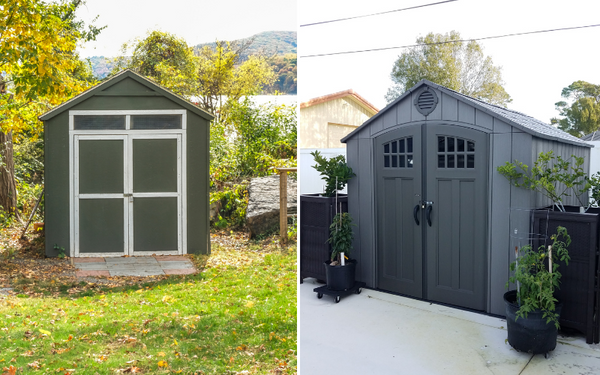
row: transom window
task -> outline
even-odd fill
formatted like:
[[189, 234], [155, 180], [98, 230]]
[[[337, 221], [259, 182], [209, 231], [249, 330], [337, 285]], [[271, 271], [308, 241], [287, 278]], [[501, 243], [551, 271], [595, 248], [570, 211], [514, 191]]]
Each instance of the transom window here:
[[413, 137], [407, 137], [400, 139], [394, 140], [383, 145], [384, 167], [387, 168], [413, 168]]
[[156, 111], [116, 111], [112, 113], [109, 111], [71, 111], [72, 123], [72, 130], [82, 131], [123, 130], [123, 131], [136, 130], [182, 130], [185, 116], [184, 111], [177, 110], [165, 111], [160, 110]]
[[438, 136], [438, 148], [437, 152], [438, 158], [438, 168], [452, 169], [455, 168], [466, 168], [471, 169], [475, 168], [475, 142], [461, 138], [444, 136]]

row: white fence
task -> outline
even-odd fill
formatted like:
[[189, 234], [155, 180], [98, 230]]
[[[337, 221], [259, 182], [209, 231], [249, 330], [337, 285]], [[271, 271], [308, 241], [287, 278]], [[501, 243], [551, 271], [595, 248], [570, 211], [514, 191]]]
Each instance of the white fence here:
[[[299, 188], [300, 194], [304, 194], [323, 193], [325, 184], [324, 180], [321, 177], [319, 172], [315, 170], [312, 166], [316, 164], [313, 157], [310, 153], [317, 150], [325, 157], [328, 158], [334, 157], [340, 155], [346, 156], [346, 148], [328, 148], [324, 149], [306, 148], [301, 148], [299, 151], [298, 163], [299, 173]], [[347, 186], [340, 193], [347, 193]]]

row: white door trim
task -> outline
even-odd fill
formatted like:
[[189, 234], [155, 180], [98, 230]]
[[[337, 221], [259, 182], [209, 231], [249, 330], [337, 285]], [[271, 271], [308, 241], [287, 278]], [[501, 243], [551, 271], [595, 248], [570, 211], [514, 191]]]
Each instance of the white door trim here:
[[[186, 177], [187, 165], [186, 143], [187, 110], [70, 110], [69, 115], [69, 156], [70, 252], [70, 257], [101, 257], [122, 256], [128, 252], [132, 255], [148, 255], [149, 252], [133, 252], [133, 220], [129, 220], [132, 215], [132, 206], [127, 198], [123, 196], [124, 203], [125, 235], [126, 246], [123, 252], [115, 253], [80, 253], [79, 248], [79, 225], [78, 221], [80, 193], [78, 176], [79, 166], [79, 140], [103, 140], [120, 139], [124, 140], [124, 194], [132, 194], [132, 162], [131, 145], [133, 139], [177, 139], [177, 175], [178, 191], [174, 193], [136, 193], [133, 197], [178, 197], [178, 249], [172, 251], [152, 252], [158, 255], [174, 255], [187, 254], [187, 181]], [[151, 115], [153, 114], [182, 114], [182, 129], [136, 130], [130, 129], [130, 115]], [[126, 130], [74, 130], [74, 119], [75, 115], [126, 115]], [[107, 198], [118, 198], [121, 194], [86, 194], [82, 199]]]

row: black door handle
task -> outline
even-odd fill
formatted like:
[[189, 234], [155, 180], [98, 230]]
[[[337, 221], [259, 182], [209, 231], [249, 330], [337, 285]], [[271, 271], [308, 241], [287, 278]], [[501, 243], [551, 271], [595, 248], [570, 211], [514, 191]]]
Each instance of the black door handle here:
[[432, 206], [430, 205], [428, 205], [426, 209], [426, 217], [428, 224], [430, 227], [432, 226], [431, 217]]
[[420, 209], [420, 205], [418, 204], [414, 207], [413, 212], [413, 214], [416, 225], [420, 225], [420, 223], [417, 216]]

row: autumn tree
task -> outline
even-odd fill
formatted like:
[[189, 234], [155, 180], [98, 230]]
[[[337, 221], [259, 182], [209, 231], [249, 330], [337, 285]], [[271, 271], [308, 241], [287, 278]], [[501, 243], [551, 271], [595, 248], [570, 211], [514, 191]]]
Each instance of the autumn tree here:
[[391, 73], [392, 85], [385, 97], [388, 103], [394, 100], [421, 80], [425, 79], [488, 103], [505, 106], [512, 100], [504, 88], [500, 67], [494, 65], [490, 56], [485, 56], [482, 47], [475, 41], [463, 42], [459, 33], [454, 30], [449, 33], [441, 34], [428, 33], [425, 37], [417, 37], [417, 46], [409, 49], [401, 54], [395, 62]]
[[583, 81], [577, 81], [562, 90], [561, 96], [568, 100], [573, 100], [570, 105], [565, 101], [556, 102], [555, 106], [563, 118], [552, 118], [551, 123], [557, 125], [560, 129], [578, 137], [597, 131], [600, 127], [600, 85], [596, 85]]
[[13, 138], [18, 134], [27, 133], [37, 137], [42, 129], [37, 117], [54, 106], [59, 104], [90, 86], [90, 75], [85, 63], [80, 61], [76, 52], [76, 43], [80, 40], [91, 40], [100, 32], [101, 28], [91, 27], [86, 30], [83, 23], [75, 19], [75, 10], [85, 3], [80, 0], [46, 3], [39, 0], [1, 0], [0, 5], [0, 203], [1, 208], [10, 214], [15, 213], [16, 199], [13, 153]]
[[263, 88], [271, 84], [275, 80], [275, 75], [267, 60], [264, 56], [256, 55], [249, 56], [247, 60], [240, 62], [241, 51], [248, 46], [228, 42], [216, 41], [215, 47], [205, 46], [199, 52], [198, 79], [198, 89], [197, 94], [202, 108], [216, 115], [220, 121], [224, 120], [230, 103], [237, 102], [241, 97], [259, 94]]
[[[121, 51], [122, 55], [117, 60], [112, 72], [113, 74], [125, 68], [129, 68], [151, 79], [178, 94], [188, 99], [195, 94], [197, 74], [197, 58], [194, 54], [192, 48], [188, 46], [185, 40], [167, 32], [152, 31], [142, 40], [124, 44]], [[132, 55], [128, 57], [129, 48], [133, 48]]]

